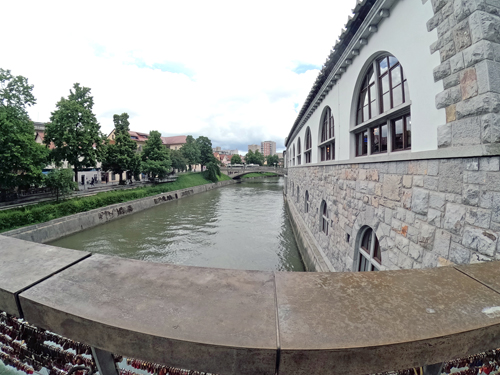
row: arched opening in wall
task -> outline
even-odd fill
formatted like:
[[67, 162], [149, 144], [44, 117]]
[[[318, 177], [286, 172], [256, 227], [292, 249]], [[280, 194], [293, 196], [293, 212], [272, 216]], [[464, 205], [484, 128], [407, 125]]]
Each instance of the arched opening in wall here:
[[298, 185], [297, 187], [297, 203], [299, 203], [300, 199], [300, 190]]
[[292, 162], [292, 166], [296, 165], [295, 164], [295, 154], [296, 156], [295, 149], [295, 143], [293, 146], [293, 151]]
[[335, 144], [334, 123], [334, 119], [330, 107], [326, 106], [323, 111], [320, 124], [320, 134], [318, 148], [320, 161], [327, 161], [335, 159]]
[[375, 233], [372, 228], [368, 227], [363, 227], [360, 232], [360, 239], [358, 242], [358, 256], [356, 269], [358, 272], [373, 271], [379, 271], [382, 261], [381, 256], [381, 252], [378, 240]]
[[292, 197], [294, 194], [294, 184], [295, 183], [291, 182], [291, 187]]
[[307, 190], [306, 189], [305, 196], [305, 200], [304, 198], [305, 203], [304, 212], [307, 213], [309, 212], [309, 194]]
[[323, 200], [320, 207], [320, 231], [324, 233], [326, 235], [328, 235], [329, 228], [328, 221], [328, 214], [327, 205], [325, 201]]
[[299, 136], [297, 143], [297, 165], [301, 165], [301, 140]]
[[304, 151], [305, 159], [305, 163], [311, 163], [311, 162], [312, 140], [310, 128], [308, 126], [306, 130], [305, 141], [305, 153]]
[[407, 150], [411, 150], [411, 126], [410, 103], [408, 84], [403, 68], [398, 59], [394, 56], [385, 54], [373, 60], [364, 74], [357, 99], [355, 130], [354, 134], [356, 147], [355, 156], [363, 156]]

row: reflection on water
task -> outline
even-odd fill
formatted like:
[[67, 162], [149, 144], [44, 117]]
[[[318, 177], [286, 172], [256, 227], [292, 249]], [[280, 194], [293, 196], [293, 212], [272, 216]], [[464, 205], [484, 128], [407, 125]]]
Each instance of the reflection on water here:
[[178, 201], [172, 202], [113, 221], [55, 241], [51, 245], [155, 262], [164, 262], [187, 265], [226, 268], [258, 270], [304, 271], [303, 266], [284, 206], [282, 193], [283, 189], [283, 178], [278, 178], [246, 180], [242, 183], [191, 196]]

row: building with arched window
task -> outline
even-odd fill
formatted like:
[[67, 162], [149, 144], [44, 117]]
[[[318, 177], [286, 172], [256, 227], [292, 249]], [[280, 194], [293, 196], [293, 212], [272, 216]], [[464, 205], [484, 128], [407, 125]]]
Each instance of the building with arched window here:
[[322, 271], [367, 271], [433, 267], [449, 264], [461, 264], [500, 259], [500, 33], [500, 5], [490, 1], [463, 2], [447, 0], [439, 1], [364, 0], [358, 2], [308, 95], [285, 141], [289, 157], [286, 183], [305, 193], [305, 200], [287, 199], [294, 227], [301, 231], [301, 246], [308, 269]]

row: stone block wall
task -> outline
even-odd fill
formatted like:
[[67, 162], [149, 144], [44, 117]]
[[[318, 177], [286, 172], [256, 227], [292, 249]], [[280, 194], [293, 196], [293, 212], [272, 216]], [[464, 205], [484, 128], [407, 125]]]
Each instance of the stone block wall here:
[[487, 151], [493, 154], [499, 152], [500, 131], [500, 0], [431, 0], [435, 16], [426, 23], [429, 31], [437, 29], [438, 39], [430, 48], [432, 53], [440, 52], [441, 64], [434, 69], [434, 80], [443, 82], [443, 91], [435, 97], [437, 109], [446, 108], [446, 123], [438, 127], [438, 147], [442, 148], [485, 145]]
[[[351, 271], [357, 255], [357, 250], [361, 229], [367, 225], [376, 232], [382, 253], [382, 270], [437, 267], [451, 263], [464, 264], [490, 260], [500, 260], [500, 156], [490, 157], [441, 159], [289, 168], [287, 183], [287, 201], [298, 210], [300, 218], [309, 229], [317, 244], [337, 271]], [[321, 202], [326, 201], [329, 220], [329, 232], [326, 236], [321, 230]], [[309, 195], [309, 209], [306, 214], [305, 194], [307, 190]]]

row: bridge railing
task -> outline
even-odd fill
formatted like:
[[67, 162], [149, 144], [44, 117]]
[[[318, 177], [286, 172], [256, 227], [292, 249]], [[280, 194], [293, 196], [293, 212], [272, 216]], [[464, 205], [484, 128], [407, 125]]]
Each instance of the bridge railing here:
[[183, 368], [223, 374], [365, 374], [432, 364], [500, 347], [500, 262], [419, 270], [354, 273], [297, 273], [230, 270], [158, 264], [53, 247], [0, 236], [0, 310], [25, 319], [32, 324], [101, 350], [147, 361]]

